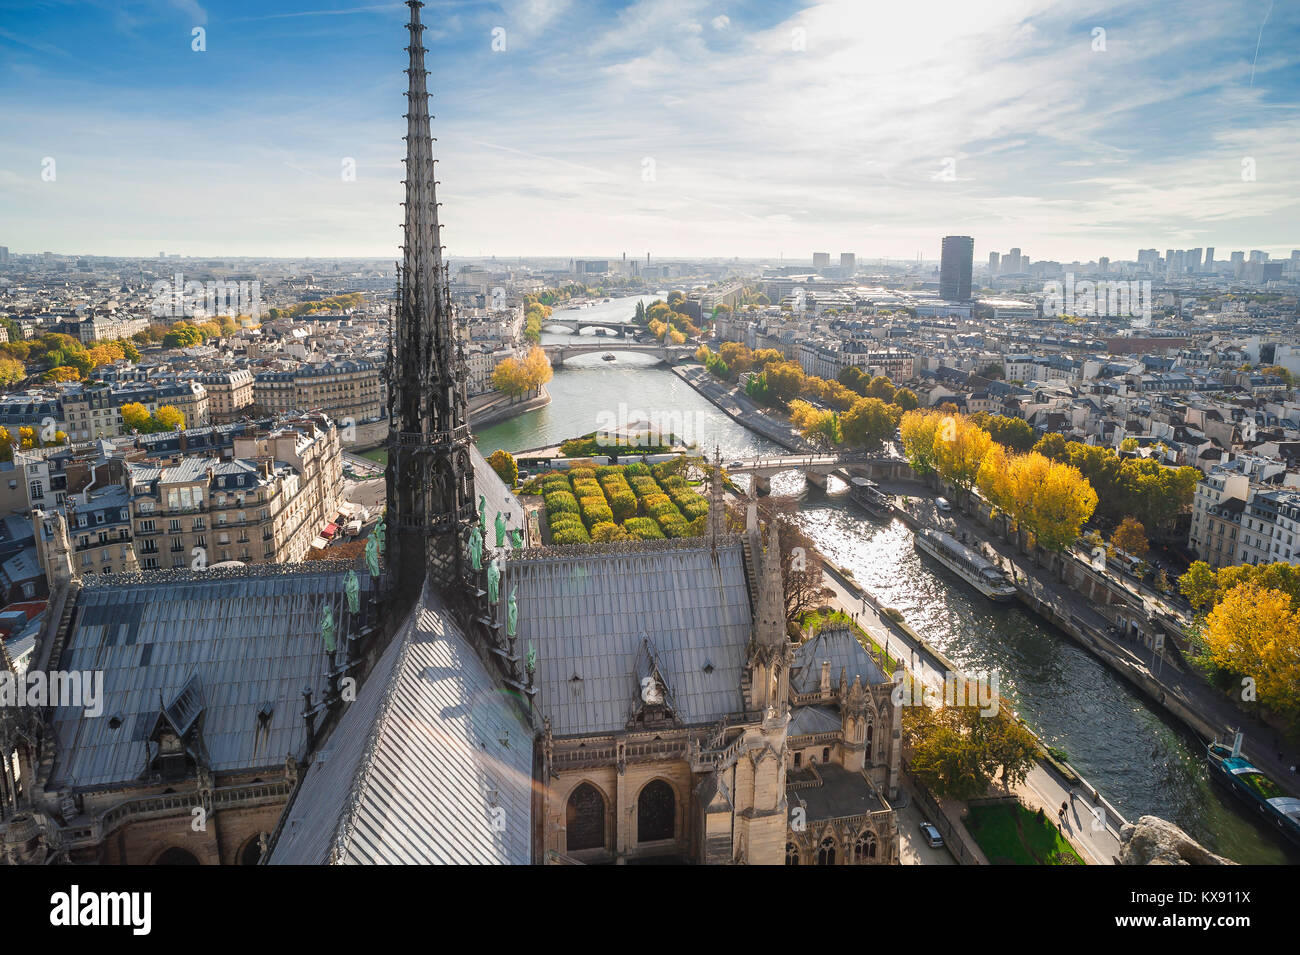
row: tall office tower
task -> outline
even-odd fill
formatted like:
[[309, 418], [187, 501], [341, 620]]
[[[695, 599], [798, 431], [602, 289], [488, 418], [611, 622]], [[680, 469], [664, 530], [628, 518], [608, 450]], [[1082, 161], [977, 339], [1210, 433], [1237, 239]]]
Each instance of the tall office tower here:
[[1236, 265], [1244, 262], [1244, 252], [1239, 251], [1235, 251], [1230, 254], [1231, 264]]
[[830, 267], [830, 254], [826, 252], [813, 252], [813, 267], [817, 269]]
[[840, 268], [846, 270], [850, 276], [856, 271], [856, 257], [855, 253], [842, 253], [840, 255]]
[[1004, 259], [1001, 270], [1005, 273], [1018, 273], [1022, 271], [1021, 258], [1021, 252], [1020, 248], [1012, 248]]
[[1104, 274], [1108, 272], [1109, 270], [1110, 261], [1108, 257], [1103, 256], [1098, 259], [1098, 271]]
[[1249, 261], [1253, 263], [1256, 262], [1264, 262], [1268, 261], [1269, 255], [1267, 252], [1256, 250], [1251, 250]]
[[1196, 248], [1188, 251], [1185, 263], [1187, 272], [1198, 272], [1201, 267], [1202, 248]]
[[1212, 272], [1214, 268], [1214, 259], [1215, 247], [1207, 247], [1205, 251], [1204, 271], [1208, 272]]
[[0, 246], [0, 264], [7, 264], [9, 261], [9, 251], [8, 247]]
[[997, 274], [999, 265], [1000, 257], [999, 253], [995, 252], [989, 252], [988, 267], [990, 276]]
[[1158, 268], [1159, 262], [1159, 254], [1157, 249], [1138, 249], [1137, 261], [1140, 268], [1144, 268], [1149, 272], [1153, 272]]
[[971, 297], [971, 287], [973, 260], [973, 238], [966, 236], [948, 236], [943, 238], [942, 245], [939, 288], [939, 295], [941, 299], [952, 301], [969, 301]]
[[1166, 270], [1171, 269], [1174, 261], [1175, 251], [1174, 249], [1167, 249], [1164, 258], [1164, 263]]

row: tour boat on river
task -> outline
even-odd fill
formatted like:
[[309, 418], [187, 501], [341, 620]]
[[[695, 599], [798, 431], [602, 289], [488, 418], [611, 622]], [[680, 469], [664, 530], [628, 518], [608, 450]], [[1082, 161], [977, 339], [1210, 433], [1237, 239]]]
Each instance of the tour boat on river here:
[[876, 517], [889, 517], [893, 510], [893, 500], [891, 496], [882, 491], [878, 485], [863, 477], [852, 477], [849, 496], [850, 500], [859, 505]]
[[992, 600], [1002, 602], [1014, 600], [1017, 594], [1016, 588], [994, 564], [976, 551], [943, 532], [927, 528], [917, 531], [914, 536], [914, 547], [930, 556]]
[[1287, 794], [1277, 783], [1239, 754], [1233, 755], [1233, 748], [1214, 741], [1207, 748], [1207, 757], [1213, 776], [1239, 798], [1254, 809], [1296, 845], [1300, 845], [1300, 800]]

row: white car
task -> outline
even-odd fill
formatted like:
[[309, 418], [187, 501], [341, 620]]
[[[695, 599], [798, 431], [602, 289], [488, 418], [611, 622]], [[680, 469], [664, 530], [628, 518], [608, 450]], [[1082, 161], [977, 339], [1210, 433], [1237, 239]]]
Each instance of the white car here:
[[935, 500], [935, 505], [938, 511], [946, 513], [951, 512], [952, 508], [951, 504], [943, 497], [937, 497]]

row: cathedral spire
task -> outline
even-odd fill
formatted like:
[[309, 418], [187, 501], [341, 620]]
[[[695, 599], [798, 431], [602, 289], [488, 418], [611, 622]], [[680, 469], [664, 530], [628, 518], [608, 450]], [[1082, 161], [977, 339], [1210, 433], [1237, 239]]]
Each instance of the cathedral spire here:
[[443, 262], [425, 65], [419, 0], [409, 0], [408, 75], [404, 238], [390, 352], [389, 436], [386, 480], [392, 532], [388, 537], [386, 558], [391, 580], [402, 595], [412, 599], [427, 578], [445, 593], [463, 584], [469, 572], [465, 543], [474, 515], [463, 343], [452, 315], [446, 268]]

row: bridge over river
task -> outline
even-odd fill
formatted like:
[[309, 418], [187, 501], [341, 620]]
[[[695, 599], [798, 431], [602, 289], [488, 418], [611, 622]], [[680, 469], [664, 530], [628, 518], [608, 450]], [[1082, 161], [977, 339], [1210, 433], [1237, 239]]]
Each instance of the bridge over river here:
[[543, 344], [543, 348], [553, 367], [561, 367], [567, 359], [581, 355], [593, 353], [610, 353], [615, 354], [631, 352], [656, 357], [660, 363], [671, 365], [676, 362], [693, 357], [696, 346], [686, 346], [664, 345], [660, 343], [638, 343], [632, 344], [596, 341], [589, 343]]

